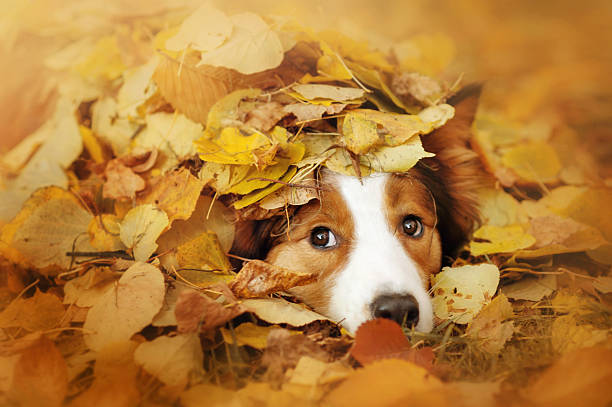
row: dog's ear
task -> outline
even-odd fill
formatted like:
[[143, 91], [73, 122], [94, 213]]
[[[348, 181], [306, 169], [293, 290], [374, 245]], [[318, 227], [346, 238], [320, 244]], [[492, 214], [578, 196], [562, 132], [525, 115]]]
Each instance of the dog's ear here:
[[236, 230], [233, 245], [230, 252], [238, 256], [250, 259], [264, 259], [274, 242], [275, 237], [278, 233], [284, 218], [278, 217], [262, 220], [239, 221], [236, 225]]
[[474, 226], [479, 220], [479, 216], [476, 191], [486, 184], [486, 176], [478, 156], [470, 147], [471, 129], [477, 109], [482, 88], [482, 84], [473, 84], [465, 87], [447, 101], [455, 107], [455, 115], [447, 124], [428, 135], [423, 136], [422, 140], [425, 150], [437, 155], [422, 161], [431, 176], [436, 178], [435, 186], [432, 190], [438, 207], [438, 227], [441, 236], [444, 255], [452, 255], [467, 240]]

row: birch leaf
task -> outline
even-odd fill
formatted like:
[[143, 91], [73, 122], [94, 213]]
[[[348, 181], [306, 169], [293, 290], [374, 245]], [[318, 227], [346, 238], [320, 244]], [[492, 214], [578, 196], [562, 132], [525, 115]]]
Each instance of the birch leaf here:
[[160, 209], [150, 204], [146, 204], [137, 206], [129, 211], [124, 218], [120, 226], [120, 237], [125, 246], [132, 249], [136, 261], [147, 261], [157, 248], [156, 241], [162, 232], [169, 224], [168, 216]]
[[109, 286], [107, 291], [93, 306], [89, 311], [83, 328], [90, 333], [84, 337], [86, 343], [93, 350], [98, 351], [111, 343], [126, 341], [130, 339], [132, 335], [140, 331], [151, 322], [162, 306], [165, 290], [163, 275], [159, 269], [147, 263], [136, 263], [127, 270], [118, 281], [117, 285]]

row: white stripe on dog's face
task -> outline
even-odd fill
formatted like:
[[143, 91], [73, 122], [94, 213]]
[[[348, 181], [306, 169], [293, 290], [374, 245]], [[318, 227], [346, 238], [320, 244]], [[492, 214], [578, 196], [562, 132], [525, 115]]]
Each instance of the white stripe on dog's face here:
[[419, 320], [416, 330], [427, 332], [431, 330], [433, 325], [433, 313], [430, 299], [424, 285], [418, 265], [408, 254], [398, 238], [396, 225], [389, 225], [388, 209], [386, 203], [386, 185], [391, 176], [386, 173], [363, 178], [362, 183], [355, 177], [338, 175], [334, 176], [338, 189], [350, 211], [354, 226], [353, 236], [348, 261], [335, 275], [335, 281], [332, 286], [328, 311], [331, 317], [340, 321], [347, 330], [354, 332], [360, 324], [372, 318], [370, 306], [376, 297], [383, 294], [411, 294], [416, 300], [419, 307]]

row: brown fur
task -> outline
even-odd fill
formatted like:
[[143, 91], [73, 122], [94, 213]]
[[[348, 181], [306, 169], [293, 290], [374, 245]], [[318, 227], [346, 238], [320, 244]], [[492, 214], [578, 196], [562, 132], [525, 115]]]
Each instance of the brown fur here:
[[[455, 116], [445, 126], [421, 138], [426, 151], [436, 153], [435, 157], [424, 159], [408, 172], [399, 176], [406, 177], [426, 186], [433, 199], [437, 216], [435, 222], [442, 248], [443, 256], [453, 256], [457, 250], [468, 238], [474, 226], [479, 220], [476, 191], [485, 184], [484, 172], [477, 154], [470, 147], [471, 127], [476, 111], [481, 90], [481, 85], [471, 85], [466, 87], [450, 99], [449, 103], [455, 106]], [[281, 241], [286, 225], [286, 218], [278, 217], [269, 220], [245, 222], [237, 225], [237, 231], [232, 253], [249, 258], [265, 258], [273, 247]], [[292, 227], [296, 227], [296, 220], [300, 219], [299, 214], [321, 203], [313, 202], [298, 210], [292, 221]], [[288, 267], [295, 269], [295, 264]]]

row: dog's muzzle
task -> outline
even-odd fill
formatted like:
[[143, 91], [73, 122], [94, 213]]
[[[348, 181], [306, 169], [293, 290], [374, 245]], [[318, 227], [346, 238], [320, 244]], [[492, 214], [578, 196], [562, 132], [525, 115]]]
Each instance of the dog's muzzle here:
[[383, 294], [375, 298], [370, 307], [374, 318], [383, 318], [390, 319], [401, 325], [405, 325], [409, 327], [416, 326], [419, 320], [419, 307], [415, 298], [409, 294]]

